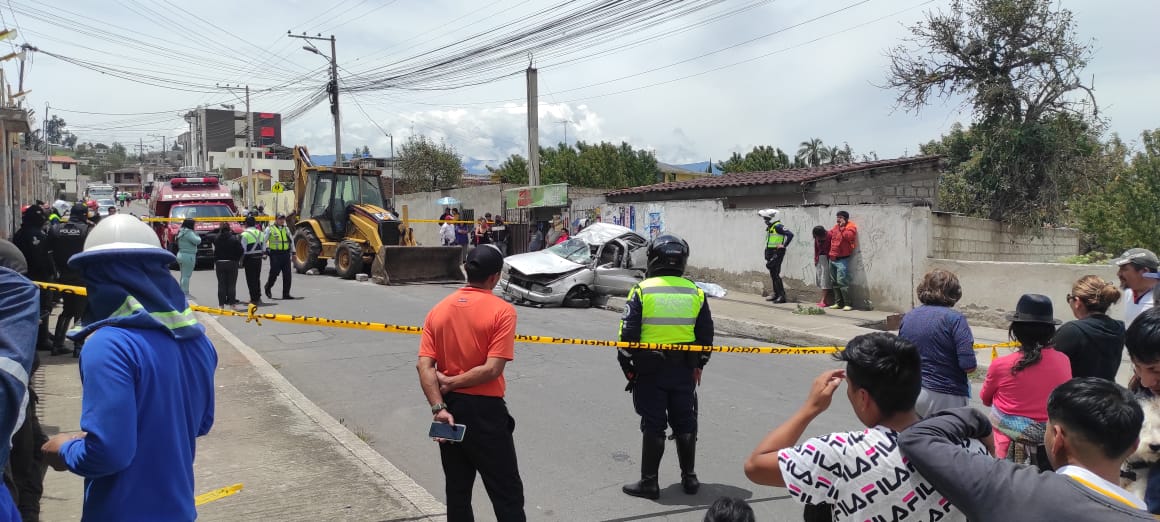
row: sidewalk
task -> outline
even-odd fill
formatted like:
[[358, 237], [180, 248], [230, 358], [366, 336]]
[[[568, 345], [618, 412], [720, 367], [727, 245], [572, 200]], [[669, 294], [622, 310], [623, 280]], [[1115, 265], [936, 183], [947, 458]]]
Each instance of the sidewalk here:
[[[410, 520], [444, 520], [444, 506], [351, 432], [296, 391], [277, 371], [212, 319], [198, 313], [220, 355], [216, 379], [216, 421], [210, 434], [198, 440], [195, 474], [197, 494], [240, 483], [244, 485], [243, 491], [198, 507], [200, 520], [340, 520], [357, 521]], [[41, 398], [40, 416], [47, 434], [79, 430], [81, 386], [75, 359], [68, 356], [44, 357], [35, 382]], [[78, 475], [49, 471], [45, 480], [41, 519], [55, 521], [80, 520], [83, 496], [83, 480]]]

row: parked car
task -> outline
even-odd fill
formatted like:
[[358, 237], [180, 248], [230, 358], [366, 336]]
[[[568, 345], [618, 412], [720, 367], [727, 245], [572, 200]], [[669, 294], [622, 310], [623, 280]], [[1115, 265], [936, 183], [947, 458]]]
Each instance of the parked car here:
[[105, 217], [109, 215], [109, 208], [118, 206], [115, 200], [106, 198], [106, 199], [97, 199], [98, 209], [98, 213], [100, 217]]
[[647, 262], [647, 239], [625, 227], [604, 223], [596, 223], [584, 229], [564, 242], [544, 250], [506, 257], [499, 286], [505, 298], [516, 303], [577, 307], [589, 307], [596, 296], [626, 296], [633, 286], [644, 279]]

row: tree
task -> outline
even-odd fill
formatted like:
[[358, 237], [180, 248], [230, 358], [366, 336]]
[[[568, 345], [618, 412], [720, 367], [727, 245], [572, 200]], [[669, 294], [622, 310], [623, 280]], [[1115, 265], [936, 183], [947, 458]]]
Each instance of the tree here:
[[[540, 147], [540, 176], [542, 184], [567, 183], [573, 186], [610, 189], [631, 187], [656, 183], [661, 177], [655, 156], [649, 151], [633, 149], [627, 142], [617, 145], [610, 143], [589, 144], [581, 141], [571, 145], [562, 143], [550, 148]], [[528, 182], [526, 158], [514, 154], [497, 167], [488, 167], [493, 179], [504, 183], [523, 184]]]
[[854, 153], [848, 143], [841, 147], [833, 146], [828, 149], [828, 163], [832, 165], [842, 165], [852, 163], [854, 160]]
[[717, 163], [718, 169], [725, 173], [769, 171], [789, 168], [791, 164], [790, 158], [782, 149], [770, 146], [757, 146], [744, 156], [735, 152], [727, 161]]
[[817, 167], [822, 165], [829, 161], [830, 157], [830, 151], [826, 147], [820, 138], [813, 138], [800, 143], [796, 158], [809, 167]]
[[949, 12], [928, 12], [925, 20], [912, 27], [909, 42], [888, 51], [891, 62], [887, 85], [898, 91], [897, 106], [916, 112], [936, 98], [964, 97], [973, 109], [975, 120], [969, 134], [974, 149], [969, 161], [952, 166], [946, 190], [965, 190], [954, 198], [965, 206], [955, 209], [969, 214], [1035, 227], [1060, 221], [1082, 169], [1078, 169], [1097, 149], [1096, 101], [1079, 76], [1091, 53], [1091, 43], [1077, 43], [1071, 13], [1049, 0], [952, 0]]
[[398, 168], [405, 184], [417, 190], [435, 190], [457, 186], [461, 183], [464, 172], [461, 157], [452, 147], [442, 141], [437, 143], [426, 136], [411, 136], [401, 147], [398, 162]]
[[1142, 132], [1142, 149], [1131, 155], [1130, 161], [1126, 159], [1131, 151], [1115, 136], [1105, 144], [1100, 153], [1103, 164], [1112, 174], [1111, 179], [1103, 185], [1102, 190], [1095, 190], [1085, 198], [1077, 201], [1077, 211], [1080, 228], [1094, 240], [1096, 247], [1105, 252], [1117, 253], [1133, 247], [1141, 247], [1156, 251], [1160, 248], [1160, 237], [1155, 232], [1160, 229], [1160, 214], [1156, 213], [1160, 205], [1160, 129]]

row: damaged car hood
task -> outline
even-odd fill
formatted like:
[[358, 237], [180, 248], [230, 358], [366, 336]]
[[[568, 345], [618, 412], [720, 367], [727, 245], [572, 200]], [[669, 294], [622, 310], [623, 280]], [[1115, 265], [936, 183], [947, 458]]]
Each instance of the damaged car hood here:
[[541, 251], [515, 255], [505, 258], [505, 263], [514, 269], [526, 275], [539, 275], [562, 274], [586, 267], [551, 253]]

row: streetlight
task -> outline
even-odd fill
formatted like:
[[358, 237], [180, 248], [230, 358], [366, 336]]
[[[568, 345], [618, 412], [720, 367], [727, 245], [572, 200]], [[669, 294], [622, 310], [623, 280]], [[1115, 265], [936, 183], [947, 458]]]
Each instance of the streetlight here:
[[231, 104], [219, 104], [220, 107], [231, 110], [235, 110], [235, 105]]

